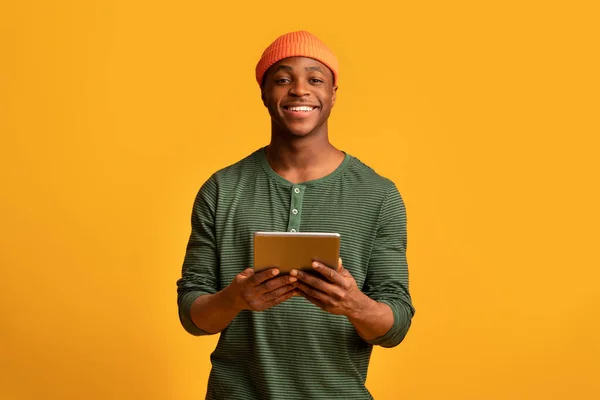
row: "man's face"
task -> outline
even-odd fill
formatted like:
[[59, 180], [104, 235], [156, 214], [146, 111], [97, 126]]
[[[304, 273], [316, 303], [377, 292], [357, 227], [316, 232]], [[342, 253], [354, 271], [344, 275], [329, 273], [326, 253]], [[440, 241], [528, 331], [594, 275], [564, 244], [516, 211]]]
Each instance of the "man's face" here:
[[329, 68], [317, 60], [304, 57], [291, 57], [282, 60], [270, 67], [264, 77], [262, 89], [262, 101], [268, 109], [274, 126], [284, 132], [288, 132], [295, 136], [307, 136], [325, 125], [335, 101], [337, 87], [333, 85], [333, 74]]

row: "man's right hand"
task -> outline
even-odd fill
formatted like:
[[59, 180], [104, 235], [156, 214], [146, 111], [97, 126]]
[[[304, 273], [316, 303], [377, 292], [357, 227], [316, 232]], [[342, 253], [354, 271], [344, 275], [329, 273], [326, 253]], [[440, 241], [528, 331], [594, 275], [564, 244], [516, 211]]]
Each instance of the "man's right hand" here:
[[256, 273], [252, 268], [247, 268], [235, 277], [227, 289], [233, 301], [233, 307], [238, 311], [245, 310], [262, 311], [272, 307], [298, 294], [295, 283], [297, 279], [289, 275], [278, 276], [279, 270], [275, 268], [270, 269]]

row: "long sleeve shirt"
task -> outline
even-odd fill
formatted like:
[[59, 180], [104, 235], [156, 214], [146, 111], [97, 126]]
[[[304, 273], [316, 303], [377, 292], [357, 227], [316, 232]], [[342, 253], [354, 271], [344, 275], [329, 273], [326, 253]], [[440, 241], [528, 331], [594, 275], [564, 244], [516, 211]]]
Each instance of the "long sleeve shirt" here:
[[298, 184], [291, 183], [272, 170], [262, 148], [240, 161], [213, 174], [202, 186], [195, 200], [191, 220], [192, 228], [182, 270], [182, 277], [177, 281], [179, 314], [182, 325], [192, 335], [208, 334], [195, 326], [190, 317], [190, 306], [198, 296], [215, 293], [229, 285], [236, 275], [253, 264], [253, 233], [257, 231], [335, 232], [341, 235], [340, 253], [344, 266], [353, 276], [361, 290], [372, 299], [390, 305], [394, 318], [393, 327], [384, 335], [369, 342], [361, 338], [346, 317], [326, 313], [302, 297], [294, 297], [263, 312], [241, 311], [221, 334], [216, 348], [211, 356], [212, 367], [206, 399], [347, 399], [372, 399], [365, 385], [367, 371], [373, 345], [392, 347], [400, 344], [409, 329], [414, 312], [408, 286], [406, 215], [403, 201], [394, 183], [378, 174], [358, 159], [348, 154], [336, 170], [323, 178]]

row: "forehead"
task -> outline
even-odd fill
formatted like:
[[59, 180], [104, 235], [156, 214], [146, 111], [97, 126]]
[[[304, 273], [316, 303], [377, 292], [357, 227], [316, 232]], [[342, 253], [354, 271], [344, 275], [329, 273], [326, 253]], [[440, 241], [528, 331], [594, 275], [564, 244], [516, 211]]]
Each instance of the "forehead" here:
[[329, 68], [318, 60], [306, 57], [288, 57], [277, 62], [270, 67], [265, 75], [279, 71], [297, 72], [304, 72], [317, 71], [332, 77], [334, 75]]

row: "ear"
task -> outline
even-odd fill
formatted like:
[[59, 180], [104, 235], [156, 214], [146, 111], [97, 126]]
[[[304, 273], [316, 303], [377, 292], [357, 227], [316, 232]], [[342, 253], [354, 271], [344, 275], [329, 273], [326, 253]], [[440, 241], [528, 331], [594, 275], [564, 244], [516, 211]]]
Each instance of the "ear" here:
[[332, 91], [333, 91], [332, 96], [332, 107], [335, 104], [336, 98], [338, 87], [339, 86], [333, 86]]

